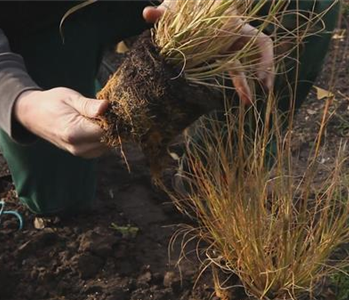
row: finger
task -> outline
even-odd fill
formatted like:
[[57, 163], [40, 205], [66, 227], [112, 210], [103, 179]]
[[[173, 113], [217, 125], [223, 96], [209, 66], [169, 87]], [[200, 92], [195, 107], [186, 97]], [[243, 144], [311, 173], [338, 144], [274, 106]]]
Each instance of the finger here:
[[234, 87], [239, 97], [243, 104], [247, 105], [251, 105], [252, 103], [252, 94], [245, 74], [243, 70], [242, 64], [238, 61], [236, 61], [232, 67], [232, 69], [229, 73], [231, 77]]
[[275, 77], [274, 56], [274, 46], [272, 40], [263, 33], [260, 33], [256, 41], [259, 48], [260, 58], [259, 70], [257, 74], [258, 78], [264, 85], [269, 90], [271, 90], [273, 86]]
[[110, 148], [102, 144], [96, 144], [95, 146], [88, 149], [87, 147], [86, 150], [81, 156], [82, 158], [89, 159], [98, 158], [110, 151]]
[[164, 12], [168, 9], [173, 9], [175, 6], [177, 0], [165, 0], [163, 1], [162, 1], [161, 5], [157, 7], [159, 9], [163, 11]]
[[88, 118], [95, 118], [101, 115], [107, 110], [109, 103], [108, 101], [104, 100], [99, 100], [86, 98], [82, 96], [78, 96], [67, 99], [68, 104], [72, 106], [79, 114]]
[[90, 144], [85, 144], [77, 146], [67, 145], [66, 146], [66, 150], [75, 156], [80, 157], [87, 159], [97, 158], [101, 156], [110, 150], [110, 148], [103, 144], [99, 143], [92, 143]]
[[162, 8], [160, 7], [157, 8], [153, 7], [146, 7], [143, 11], [143, 17], [147, 23], [155, 23], [163, 14], [165, 10], [165, 9], [163, 6]]
[[174, 1], [172, 0], [164, 0], [166, 1], [162, 1], [162, 4], [156, 7], [146, 7], [143, 11], [143, 16], [147, 23], [154, 23], [158, 21], [165, 12], [167, 8], [168, 10], [174, 3]]
[[[256, 66], [257, 70], [257, 77], [263, 84], [267, 89], [271, 90], [274, 83], [275, 74], [274, 65], [274, 47], [273, 42], [271, 38], [265, 34], [261, 32], [256, 28], [248, 24], [247, 24], [242, 27], [241, 33], [244, 37], [250, 40], [255, 38], [255, 44], [257, 48], [258, 52], [259, 61]], [[245, 40], [245, 45], [247, 42]]]
[[83, 116], [78, 115], [73, 117], [75, 118], [70, 121], [70, 126], [63, 129], [62, 139], [64, 143], [74, 146], [89, 143], [100, 143], [102, 137], [104, 133], [102, 129], [99, 126]]

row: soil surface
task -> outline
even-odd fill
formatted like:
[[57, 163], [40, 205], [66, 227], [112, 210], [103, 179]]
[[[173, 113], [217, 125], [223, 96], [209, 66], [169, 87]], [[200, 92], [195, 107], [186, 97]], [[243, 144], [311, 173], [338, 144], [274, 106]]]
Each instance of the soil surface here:
[[[189, 253], [187, 259], [177, 266], [180, 249], [180, 238], [173, 246], [172, 250], [168, 251], [170, 241], [180, 224], [189, 222], [176, 211], [166, 195], [152, 185], [148, 169], [143, 155], [130, 145], [126, 150], [132, 172], [128, 172], [124, 161], [118, 152], [101, 159], [99, 167], [99, 187], [94, 210], [89, 214], [68, 220], [51, 219], [51, 223], [45, 226], [18, 203], [9, 172], [4, 161], [0, 155], [0, 197], [6, 201], [7, 208], [17, 210], [23, 215], [25, 223], [23, 231], [17, 231], [17, 221], [7, 216], [1, 217], [0, 232], [0, 299], [5, 300], [43, 299], [60, 300], [149, 300], [206, 300], [215, 298], [209, 271], [204, 272], [195, 286], [200, 271], [199, 264], [195, 253]], [[327, 166], [333, 163], [340, 141], [349, 137], [349, 64], [348, 37], [339, 29], [334, 40], [334, 44], [324, 70], [316, 85], [325, 89], [329, 87], [334, 62], [336, 81], [332, 89], [336, 94], [336, 100], [332, 108], [334, 115], [327, 129], [325, 143], [328, 147], [322, 154], [323, 163]], [[301, 161], [306, 160], [310, 146], [317, 132], [324, 101], [318, 100], [314, 92], [297, 116], [296, 137], [294, 151]], [[323, 295], [325, 299], [334, 299], [334, 291], [330, 288], [325, 288]], [[187, 250], [196, 248], [193, 243]]]

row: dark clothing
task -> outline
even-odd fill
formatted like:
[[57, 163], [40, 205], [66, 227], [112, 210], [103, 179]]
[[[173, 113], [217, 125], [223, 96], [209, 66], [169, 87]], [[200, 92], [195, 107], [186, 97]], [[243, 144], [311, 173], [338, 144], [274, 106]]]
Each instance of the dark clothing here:
[[79, 4], [79, 1], [5, 1], [1, 1], [0, 6], [0, 27], [10, 38], [10, 44], [14, 51], [16, 51], [14, 44], [22, 38], [49, 26], [56, 24], [71, 7]]

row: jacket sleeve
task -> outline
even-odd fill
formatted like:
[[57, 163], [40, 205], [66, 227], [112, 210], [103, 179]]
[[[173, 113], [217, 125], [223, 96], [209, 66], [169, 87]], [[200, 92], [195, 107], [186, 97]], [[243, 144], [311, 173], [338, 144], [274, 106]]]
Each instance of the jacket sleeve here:
[[0, 28], [0, 128], [6, 132], [12, 139], [19, 139], [24, 142], [28, 139], [24, 136], [30, 133], [25, 130], [13, 119], [13, 107], [18, 97], [24, 92], [30, 90], [40, 90], [40, 87], [31, 79], [26, 70], [24, 62], [21, 56], [18, 55], [11, 52], [9, 44], [4, 32]]

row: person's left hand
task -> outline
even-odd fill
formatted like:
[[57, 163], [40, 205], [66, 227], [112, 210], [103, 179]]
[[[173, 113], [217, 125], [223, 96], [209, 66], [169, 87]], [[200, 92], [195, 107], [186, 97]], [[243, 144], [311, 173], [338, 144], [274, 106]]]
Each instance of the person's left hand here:
[[[272, 39], [268, 36], [261, 32], [256, 28], [248, 24], [244, 24], [241, 30], [241, 37], [233, 42], [231, 49], [231, 51], [239, 51], [248, 43], [252, 41], [258, 49], [257, 60], [255, 64], [255, 73], [258, 79], [267, 90], [271, 90], [273, 86], [275, 77], [274, 66], [274, 47]], [[234, 86], [242, 102], [248, 105], [252, 104], [252, 93], [249, 87], [246, 75], [240, 62], [236, 61], [234, 70], [229, 72]], [[162, 4], [157, 7], [146, 7], [143, 12], [144, 19], [149, 23], [155, 23], [164, 13], [167, 8], [170, 7], [172, 0], [165, 0]]]

